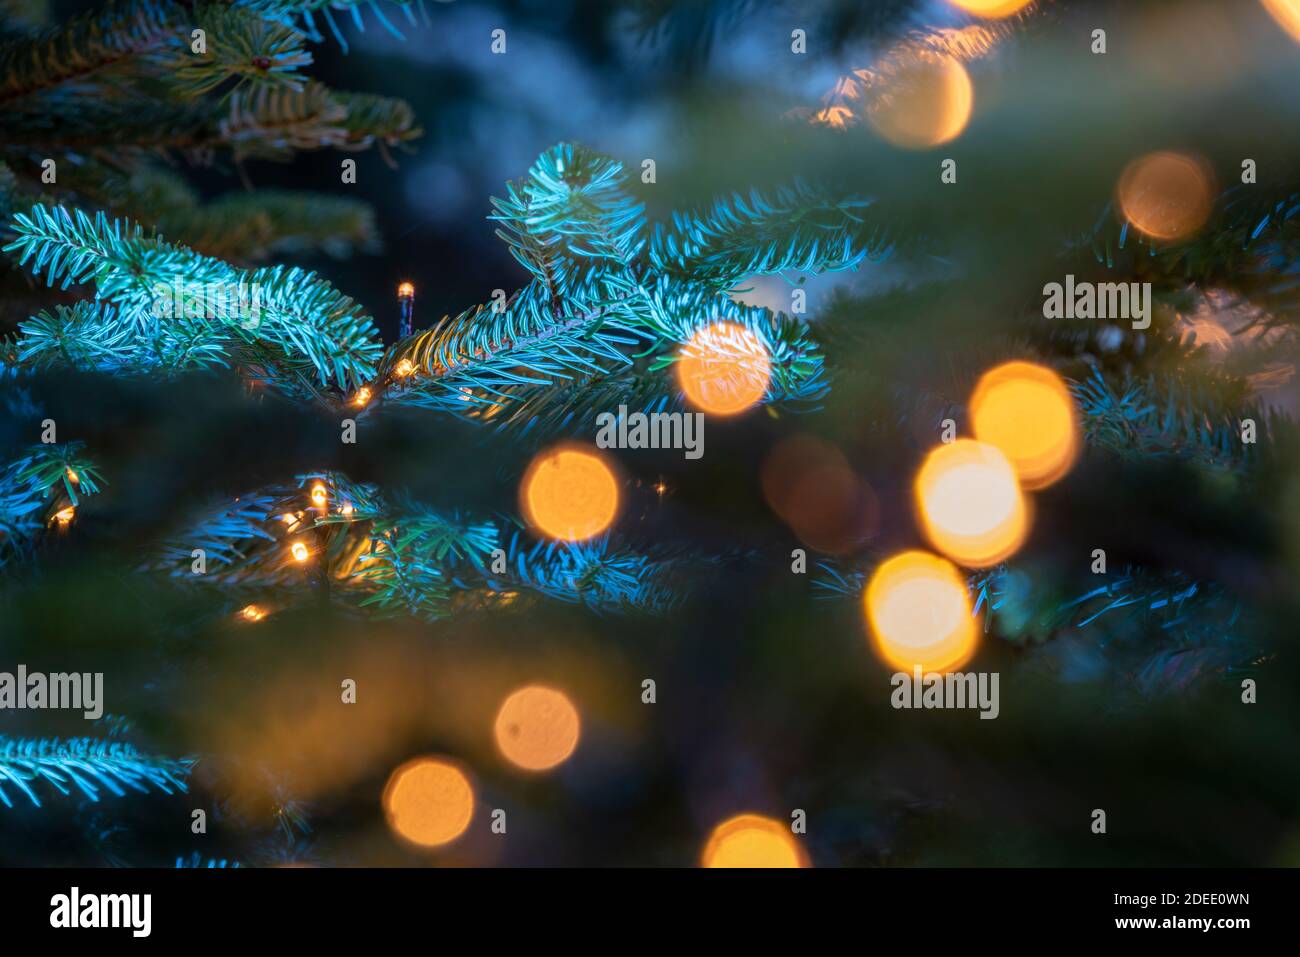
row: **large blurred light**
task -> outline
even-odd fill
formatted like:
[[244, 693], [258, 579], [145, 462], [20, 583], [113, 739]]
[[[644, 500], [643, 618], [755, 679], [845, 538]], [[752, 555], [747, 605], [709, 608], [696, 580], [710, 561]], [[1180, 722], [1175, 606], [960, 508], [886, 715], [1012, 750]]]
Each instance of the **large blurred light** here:
[[577, 709], [565, 694], [555, 689], [537, 685], [531, 685], [517, 690], [508, 696], [499, 709], [494, 726], [494, 734], [498, 747], [505, 758], [521, 768], [534, 771], [547, 770], [565, 761], [576, 749], [580, 733], [580, 721]]
[[960, 62], [948, 56], [918, 50], [902, 56], [885, 71], [881, 72], [866, 95], [866, 116], [874, 128], [889, 142], [905, 148], [924, 149], [955, 139], [966, 127], [973, 107], [973, 89], [968, 74]]
[[737, 414], [757, 404], [765, 395], [770, 381], [771, 363], [767, 347], [753, 331], [737, 323], [718, 321], [699, 329], [680, 350], [676, 366], [678, 382], [689, 404], [704, 412], [722, 416]]
[[842, 554], [856, 549], [876, 531], [879, 514], [878, 502], [872, 489], [852, 468], [840, 448], [810, 435], [794, 435], [781, 440], [766, 457], [762, 466], [761, 479], [765, 498], [772, 509], [808, 547], [831, 554]]
[[455, 764], [441, 758], [421, 757], [408, 762], [395, 770], [390, 777], [383, 794], [383, 805], [389, 826], [399, 836], [415, 844], [425, 847], [441, 846], [459, 838], [467, 828], [474, 812], [474, 793], [468, 778]]
[[1209, 217], [1213, 203], [1213, 175], [1202, 161], [1180, 153], [1162, 151], [1145, 155], [1131, 162], [1122, 173], [1117, 188], [1117, 200], [1124, 217], [1140, 232], [1154, 239], [1169, 241], [1185, 238], [1195, 233]]
[[959, 439], [951, 443], [938, 446], [927, 457], [916, 478], [916, 500], [924, 529], [934, 547], [958, 563], [971, 567], [991, 566], [1007, 558], [1019, 548], [1027, 535], [1029, 523], [1026, 503], [1013, 468], [1005, 455], [996, 447], [970, 439]]
[[521, 507], [529, 524], [547, 536], [568, 541], [582, 541], [601, 533], [612, 523], [618, 508], [619, 496], [617, 481], [612, 470], [602, 457], [584, 447], [566, 445], [539, 453], [530, 466], [521, 483]]
[[1300, 43], [1300, 0], [1261, 0], [1262, 5], [1280, 26], [1296, 41]]
[[1015, 13], [1029, 6], [1034, 0], [949, 0], [952, 4], [969, 13], [984, 17], [993, 18], [1005, 17]]
[[865, 595], [865, 605], [875, 650], [889, 666], [910, 673], [918, 665], [924, 673], [949, 671], [960, 667], [974, 654], [978, 633], [971, 610], [966, 586], [957, 568], [951, 563], [928, 552], [911, 550], [892, 557], [879, 565], [869, 582]]
[[741, 814], [719, 824], [710, 835], [702, 854], [701, 863], [705, 868], [800, 868], [809, 866], [807, 855], [792, 833], [788, 824], [756, 814]]
[[978, 440], [996, 447], [1006, 455], [1025, 489], [1043, 488], [1061, 478], [1071, 467], [1078, 451], [1078, 430], [1073, 400], [1063, 379], [1054, 371], [1046, 367], [1022, 361], [1014, 361], [997, 366], [981, 377], [971, 397], [969, 408], [973, 430]]

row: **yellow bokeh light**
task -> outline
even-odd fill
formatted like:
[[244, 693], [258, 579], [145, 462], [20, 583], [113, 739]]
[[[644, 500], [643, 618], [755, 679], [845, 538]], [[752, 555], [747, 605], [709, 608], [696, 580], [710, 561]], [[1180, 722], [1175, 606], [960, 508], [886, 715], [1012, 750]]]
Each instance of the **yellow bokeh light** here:
[[961, 667], [974, 653], [979, 634], [972, 615], [966, 586], [958, 570], [951, 562], [927, 552], [912, 549], [886, 560], [874, 572], [865, 593], [865, 605], [876, 654], [890, 666], [909, 673], [918, 665], [924, 673], [950, 671]]
[[300, 542], [296, 542], [291, 545], [290, 551], [294, 560], [301, 563], [306, 561], [310, 556], [310, 551], [304, 543]]
[[927, 456], [916, 478], [916, 499], [924, 531], [936, 549], [961, 564], [971, 567], [986, 567], [1004, 560], [1019, 548], [1028, 533], [1029, 521], [1027, 505], [1012, 467], [1006, 456], [996, 447], [970, 439], [960, 439], [936, 448]]
[[972, 426], [976, 438], [1001, 450], [1011, 463], [1023, 487], [1029, 489], [1043, 488], [1064, 476], [1074, 462], [1080, 444], [1074, 404], [1065, 381], [1052, 369], [1022, 361], [1013, 361], [998, 366], [981, 377], [972, 395], [969, 406]]
[[508, 696], [499, 709], [494, 726], [494, 736], [502, 755], [512, 763], [527, 770], [538, 771], [550, 769], [568, 759], [576, 748], [580, 734], [580, 721], [577, 709], [564, 693], [555, 689], [538, 685], [531, 685], [517, 690]]
[[54, 513], [54, 521], [61, 527], [66, 527], [71, 523], [75, 516], [76, 510], [74, 506], [67, 506]]
[[756, 814], [746, 813], [731, 818], [714, 828], [701, 855], [702, 866], [709, 868], [801, 868], [810, 866], [807, 855], [786, 824], [778, 820]]
[[1030, 5], [1033, 0], [949, 0], [952, 4], [969, 13], [988, 18], [999, 18], [1008, 16], [1018, 12]]
[[246, 606], [241, 610], [240, 614], [243, 619], [247, 621], [254, 622], [260, 621], [266, 616], [266, 612], [254, 603]]
[[528, 522], [545, 535], [568, 541], [580, 541], [591, 538], [608, 528], [616, 515], [619, 503], [618, 484], [613, 471], [603, 458], [581, 446], [560, 446], [540, 453], [531, 464], [521, 483], [521, 507]]
[[719, 416], [733, 415], [745, 411], [762, 400], [770, 384], [771, 364], [769, 352], [760, 338], [745, 326], [727, 321], [719, 321], [699, 329], [681, 349], [676, 364], [678, 382], [688, 402], [699, 410]]
[[1260, 0], [1265, 9], [1282, 28], [1296, 41], [1300, 43], [1300, 0]]
[[972, 85], [964, 66], [953, 57], [916, 50], [903, 57], [886, 72], [881, 73], [876, 87], [868, 94], [865, 113], [872, 126], [887, 140], [895, 145], [912, 149], [924, 149], [953, 140], [965, 129], [972, 111], [974, 98]]
[[1209, 217], [1213, 203], [1213, 176], [1204, 162], [1190, 156], [1174, 152], [1162, 151], [1145, 155], [1131, 162], [1122, 173], [1117, 188], [1117, 201], [1124, 216], [1135, 229], [1152, 238], [1167, 241], [1181, 239], [1196, 233]]
[[399, 298], [404, 299], [414, 298], [415, 293], [415, 288], [413, 283], [408, 281], [404, 281], [399, 284], [397, 292]]
[[320, 483], [316, 483], [311, 490], [311, 499], [314, 505], [318, 507], [323, 507], [326, 503], [328, 494], [324, 485]]
[[461, 836], [468, 827], [474, 812], [474, 791], [466, 774], [452, 762], [441, 758], [421, 757], [412, 760], [396, 769], [389, 778], [383, 794], [383, 806], [389, 826], [397, 835], [421, 847], [434, 847], [446, 844]]
[[408, 377], [414, 373], [415, 369], [413, 362], [409, 358], [404, 358], [397, 363], [394, 372], [397, 377], [402, 378]]

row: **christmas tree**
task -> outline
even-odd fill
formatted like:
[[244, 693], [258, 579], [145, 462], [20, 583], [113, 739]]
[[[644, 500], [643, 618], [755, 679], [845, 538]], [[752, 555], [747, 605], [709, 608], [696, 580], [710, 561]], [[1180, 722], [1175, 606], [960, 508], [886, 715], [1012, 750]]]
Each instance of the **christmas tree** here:
[[[237, 866], [278, 864], [1277, 864], [1295, 860], [1294, 661], [1286, 652], [1296, 554], [1295, 332], [1300, 162], [1294, 127], [1300, 15], [1294, 4], [993, 2], [580, 4], [560, 23], [535, 6], [279, 0], [118, 2], [65, 10], [0, 3], [0, 322], [4, 415], [0, 468], [0, 813], [19, 826], [4, 863]], [[463, 188], [499, 164], [523, 160], [489, 197]], [[387, 86], [407, 99], [334, 89], [336, 78]]]

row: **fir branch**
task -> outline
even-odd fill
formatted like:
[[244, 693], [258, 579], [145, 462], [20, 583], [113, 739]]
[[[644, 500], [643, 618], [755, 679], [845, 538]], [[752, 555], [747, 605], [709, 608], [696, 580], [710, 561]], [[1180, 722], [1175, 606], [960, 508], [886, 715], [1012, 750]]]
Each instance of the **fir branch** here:
[[[205, 327], [188, 327], [188, 317], [205, 320], [207, 332], [224, 336], [230, 345], [216, 346], [210, 341], [195, 343], [213, 360], [229, 350], [243, 366], [260, 368], [271, 385], [317, 399], [320, 387], [334, 386], [347, 391], [372, 377], [382, 350], [372, 320], [354, 301], [311, 272], [285, 266], [242, 270], [155, 237], [146, 237], [139, 226], [122, 220], [39, 205], [11, 221], [16, 238], [4, 248], [37, 273], [44, 271], [47, 284], [60, 282], [63, 288], [94, 279], [98, 296], [134, 313], [142, 348], [157, 345], [150, 333], [157, 323], [170, 322], [169, 333], [182, 340], [201, 339]], [[160, 350], [160, 354], [194, 360], [195, 352]], [[222, 293], [219, 304], [208, 302], [207, 290]]]
[[305, 36], [290, 26], [265, 19], [245, 8], [211, 5], [197, 8], [197, 26], [206, 32], [204, 53], [193, 53], [170, 78], [170, 87], [183, 97], [193, 98], [214, 90], [234, 78], [239, 86], [247, 84], [260, 88], [300, 90], [306, 78], [297, 70], [312, 64], [311, 54], [304, 49]]
[[738, 194], [718, 201], [704, 213], [674, 214], [671, 225], [657, 224], [649, 247], [649, 260], [656, 270], [692, 279], [730, 285], [743, 276], [791, 271], [816, 272], [855, 269], [867, 255], [880, 259], [890, 251], [892, 244], [883, 225], [868, 229], [865, 217], [873, 204], [870, 200], [854, 198], [837, 199], [800, 183], [778, 189], [770, 199], [754, 189], [747, 198]]
[[261, 88], [237, 91], [231, 96], [228, 112], [217, 124], [215, 144], [231, 148], [237, 161], [252, 158], [287, 161], [296, 152], [326, 148], [361, 149], [377, 143], [392, 147], [421, 136], [409, 105], [400, 100], [370, 95], [337, 93], [316, 82], [309, 82], [300, 90]]
[[0, 472], [0, 569], [15, 557], [27, 557], [41, 532], [55, 522], [55, 516], [66, 508], [79, 506], [84, 496], [97, 494], [105, 483], [97, 464], [84, 454], [84, 443], [76, 441], [60, 444], [44, 444], [33, 446], [23, 455], [7, 464]]
[[168, 0], [123, 0], [44, 31], [40, 36], [11, 41], [0, 48], [0, 106], [13, 111], [17, 102], [37, 96], [40, 105], [25, 104], [24, 112], [50, 108], [55, 96], [67, 98], [93, 97], [147, 76], [162, 77], [177, 66], [188, 33], [182, 29], [188, 19], [183, 7]]
[[242, 866], [238, 861], [233, 861], [223, 858], [205, 858], [200, 852], [196, 851], [190, 854], [188, 858], [183, 856], [178, 856], [175, 861], [174, 869], [236, 869]]
[[[1070, 384], [1082, 417], [1085, 437], [1091, 443], [1127, 457], [1140, 458], [1171, 456], [1195, 459], [1208, 464], [1237, 465], [1253, 460], [1257, 448], [1268, 447], [1267, 437], [1278, 422], [1278, 415], [1266, 409], [1250, 396], [1248, 383], [1229, 378], [1208, 376], [1192, 377], [1176, 372], [1142, 377], [1129, 373], [1117, 384], [1110, 383], [1096, 367], [1086, 380]], [[1242, 419], [1254, 419], [1260, 446], [1241, 442]]]
[[98, 801], [103, 789], [118, 797], [125, 796], [127, 787], [142, 794], [154, 789], [169, 794], [188, 791], [186, 779], [195, 762], [191, 759], [172, 759], [145, 754], [128, 744], [116, 741], [87, 738], [61, 739], [28, 739], [0, 736], [0, 801], [11, 809], [14, 805], [5, 789], [10, 784], [36, 807], [42, 806], [35, 786], [47, 785], [66, 797], [75, 789], [91, 801]]
[[319, 15], [324, 19], [331, 33], [346, 54], [348, 43], [335, 17], [335, 12], [347, 11], [352, 22], [359, 31], [365, 29], [361, 11], [363, 7], [369, 9], [385, 30], [398, 39], [404, 39], [403, 35], [384, 13], [384, 5], [389, 2], [401, 9], [407, 21], [412, 24], [416, 23], [414, 11], [418, 8], [428, 24], [428, 13], [423, 0], [385, 0], [385, 4], [372, 0], [234, 0], [237, 4], [255, 9], [266, 16], [292, 23], [317, 43], [325, 39], [317, 26], [315, 17]]
[[[501, 520], [432, 509], [399, 496], [389, 501], [372, 486], [355, 483], [336, 472], [303, 474], [290, 485], [271, 487], [212, 508], [171, 539], [143, 569], [199, 585], [227, 588], [243, 599], [261, 590], [270, 606], [279, 607], [298, 601], [294, 595], [312, 575], [329, 583], [330, 594], [381, 617], [411, 616], [434, 621], [466, 608], [507, 605], [521, 591], [602, 611], [667, 611], [680, 599], [676, 586], [680, 559], [648, 556], [604, 538], [579, 544], [541, 542], [529, 545], [516, 533], [506, 543]], [[201, 575], [194, 570], [194, 549], [203, 549], [205, 566]], [[295, 543], [307, 549], [301, 561], [291, 554]]]

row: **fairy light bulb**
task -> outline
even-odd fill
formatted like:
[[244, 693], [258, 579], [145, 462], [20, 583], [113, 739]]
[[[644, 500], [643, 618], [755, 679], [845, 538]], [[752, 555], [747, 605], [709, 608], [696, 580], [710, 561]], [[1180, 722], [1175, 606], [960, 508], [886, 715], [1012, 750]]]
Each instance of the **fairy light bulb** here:
[[405, 338], [413, 334], [415, 288], [413, 283], [405, 281], [398, 285], [398, 294], [400, 310], [399, 321], [399, 338]]
[[580, 719], [577, 709], [567, 695], [556, 689], [539, 685], [531, 685], [516, 690], [504, 700], [495, 719], [494, 736], [498, 747], [504, 757], [514, 765], [529, 771], [549, 770], [568, 759], [576, 748], [580, 734]]
[[792, 833], [788, 824], [762, 815], [748, 813], [735, 816], [716, 826], [710, 835], [701, 855], [701, 866], [708, 868], [802, 868], [810, 866], [807, 855]]
[[65, 528], [71, 523], [75, 516], [76, 512], [75, 506], [69, 505], [56, 512], [54, 516], [54, 520], [61, 528]]
[[584, 446], [564, 445], [540, 452], [530, 465], [520, 485], [521, 509], [531, 526], [548, 537], [569, 541], [583, 541], [603, 532], [613, 522], [619, 506], [618, 484], [612, 469], [600, 455]]
[[413, 374], [415, 370], [414, 364], [410, 359], [404, 358], [398, 362], [394, 369], [394, 374], [399, 378], [406, 378]]
[[266, 612], [261, 608], [255, 604], [251, 604], [244, 607], [240, 612], [240, 616], [245, 620], [251, 622], [258, 622], [265, 618]]
[[353, 404], [359, 408], [366, 406], [372, 397], [372, 392], [370, 388], [363, 386], [355, 393], [353, 400]]
[[300, 542], [296, 542], [292, 544], [290, 551], [294, 560], [300, 563], [306, 562], [310, 556], [310, 551], [304, 543]]
[[1018, 549], [1027, 536], [1029, 527], [1028, 507], [1017, 480], [1016, 474], [1006, 456], [996, 447], [970, 439], [959, 439], [951, 443], [938, 446], [927, 457], [916, 477], [915, 494], [923, 528], [936, 549], [960, 564], [970, 567], [986, 567], [1005, 560]]
[[317, 483], [312, 487], [311, 494], [311, 499], [314, 505], [318, 508], [323, 508], [326, 504], [328, 496], [325, 486], [321, 483]]
[[421, 757], [403, 764], [392, 773], [385, 787], [382, 802], [388, 825], [393, 832], [406, 841], [424, 848], [440, 847], [457, 839], [466, 831], [473, 816], [475, 805], [474, 790], [465, 772], [453, 762], [441, 758]]
[[79, 484], [80, 480], [79, 476], [75, 470], [68, 468], [66, 471], [66, 476], [69, 482], [73, 484]]
[[349, 501], [345, 501], [340, 510], [342, 515], [349, 518], [353, 516], [355, 510], [353, 504]]
[[971, 610], [966, 584], [958, 570], [951, 562], [925, 551], [909, 550], [882, 562], [872, 575], [863, 597], [874, 651], [889, 667], [909, 673], [918, 666], [926, 673], [955, 670], [969, 660], [976, 648], [978, 632]]
[[1074, 402], [1063, 379], [1052, 369], [1024, 361], [1013, 361], [998, 366], [985, 373], [978, 382], [969, 403], [972, 428], [977, 439], [998, 448], [1006, 455], [1025, 489], [1038, 489], [1050, 485], [1068, 472], [1079, 451], [1079, 435]]

